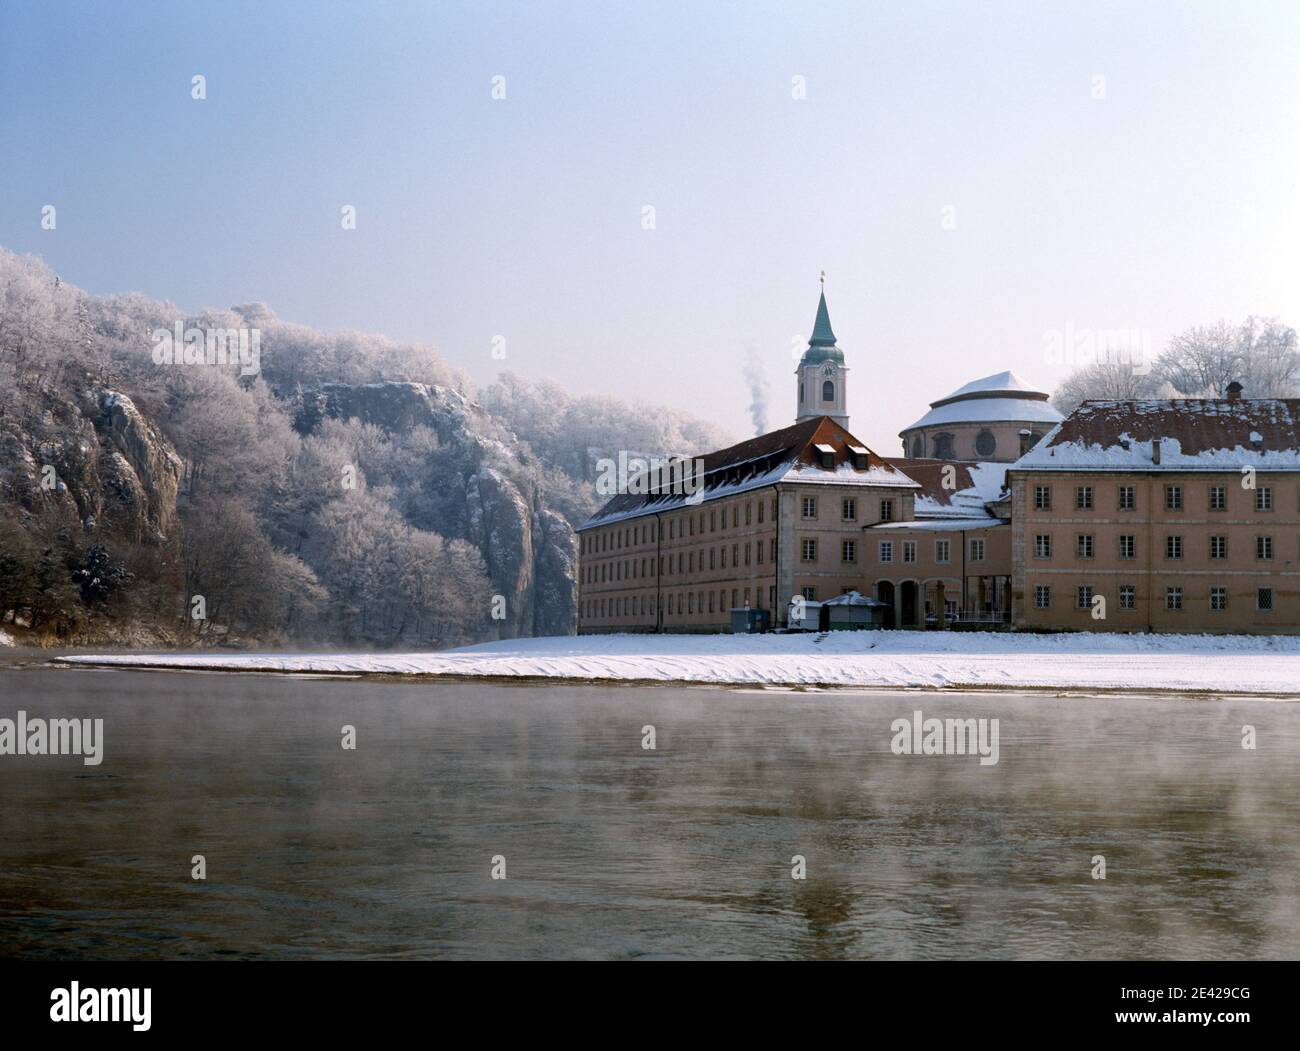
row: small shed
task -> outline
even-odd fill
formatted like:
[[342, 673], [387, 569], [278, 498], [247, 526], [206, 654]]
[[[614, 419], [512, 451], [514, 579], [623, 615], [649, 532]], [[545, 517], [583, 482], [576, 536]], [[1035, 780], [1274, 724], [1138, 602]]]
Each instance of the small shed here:
[[889, 607], [875, 598], [864, 596], [856, 591], [851, 591], [821, 603], [828, 615], [824, 619], [823, 630], [866, 630], [883, 628], [885, 615]]

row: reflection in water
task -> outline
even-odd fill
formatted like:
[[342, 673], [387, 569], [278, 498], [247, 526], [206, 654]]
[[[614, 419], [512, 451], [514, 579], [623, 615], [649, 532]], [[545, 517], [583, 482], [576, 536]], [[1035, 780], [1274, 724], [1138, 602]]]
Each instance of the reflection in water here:
[[[1203, 958], [1300, 956], [1300, 706], [1283, 702], [565, 687], [517, 687], [37, 669], [0, 671], [0, 716], [104, 717], [105, 761], [92, 769], [74, 758], [0, 756], [0, 950], [7, 955], [71, 957], [330, 957]], [[920, 708], [929, 716], [1000, 718], [1001, 762], [986, 768], [971, 756], [893, 756], [889, 723]], [[190, 880], [192, 855], [206, 855], [208, 881]], [[358, 750], [340, 748], [342, 725], [357, 727]], [[505, 855], [508, 880], [490, 880], [491, 858]], [[1241, 727], [1257, 727], [1258, 750], [1241, 749]], [[807, 880], [791, 880], [792, 856], [807, 858]], [[644, 725], [656, 726], [658, 750], [641, 750]], [[1093, 855], [1106, 856], [1107, 880], [1091, 879]]]

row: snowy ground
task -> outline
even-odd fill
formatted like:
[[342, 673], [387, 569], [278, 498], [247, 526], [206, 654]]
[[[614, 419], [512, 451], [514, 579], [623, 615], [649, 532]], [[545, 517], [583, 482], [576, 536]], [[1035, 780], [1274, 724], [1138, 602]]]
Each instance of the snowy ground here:
[[945, 633], [896, 631], [777, 635], [618, 635], [519, 639], [438, 652], [395, 654], [186, 654], [62, 657], [62, 662], [192, 669], [565, 679], [682, 682], [725, 685], [815, 685], [849, 687], [952, 687], [1199, 691], [1300, 696], [1300, 637]]

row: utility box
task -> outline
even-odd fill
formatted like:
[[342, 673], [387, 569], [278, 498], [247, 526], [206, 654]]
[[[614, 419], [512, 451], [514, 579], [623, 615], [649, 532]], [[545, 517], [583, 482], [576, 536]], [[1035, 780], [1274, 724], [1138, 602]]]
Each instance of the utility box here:
[[764, 609], [752, 608], [734, 608], [730, 610], [731, 626], [731, 632], [736, 634], [747, 633], [761, 633], [769, 630], [770, 625], [768, 612]]

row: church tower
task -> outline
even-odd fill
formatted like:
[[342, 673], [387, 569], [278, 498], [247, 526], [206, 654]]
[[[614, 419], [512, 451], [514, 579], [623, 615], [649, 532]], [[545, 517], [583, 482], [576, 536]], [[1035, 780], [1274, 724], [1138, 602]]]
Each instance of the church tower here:
[[821, 294], [812, 336], [796, 370], [798, 386], [798, 407], [797, 422], [824, 415], [831, 417], [847, 430], [849, 421], [846, 409], [846, 368], [842, 351], [836, 345], [836, 339], [831, 327], [823, 289]]

